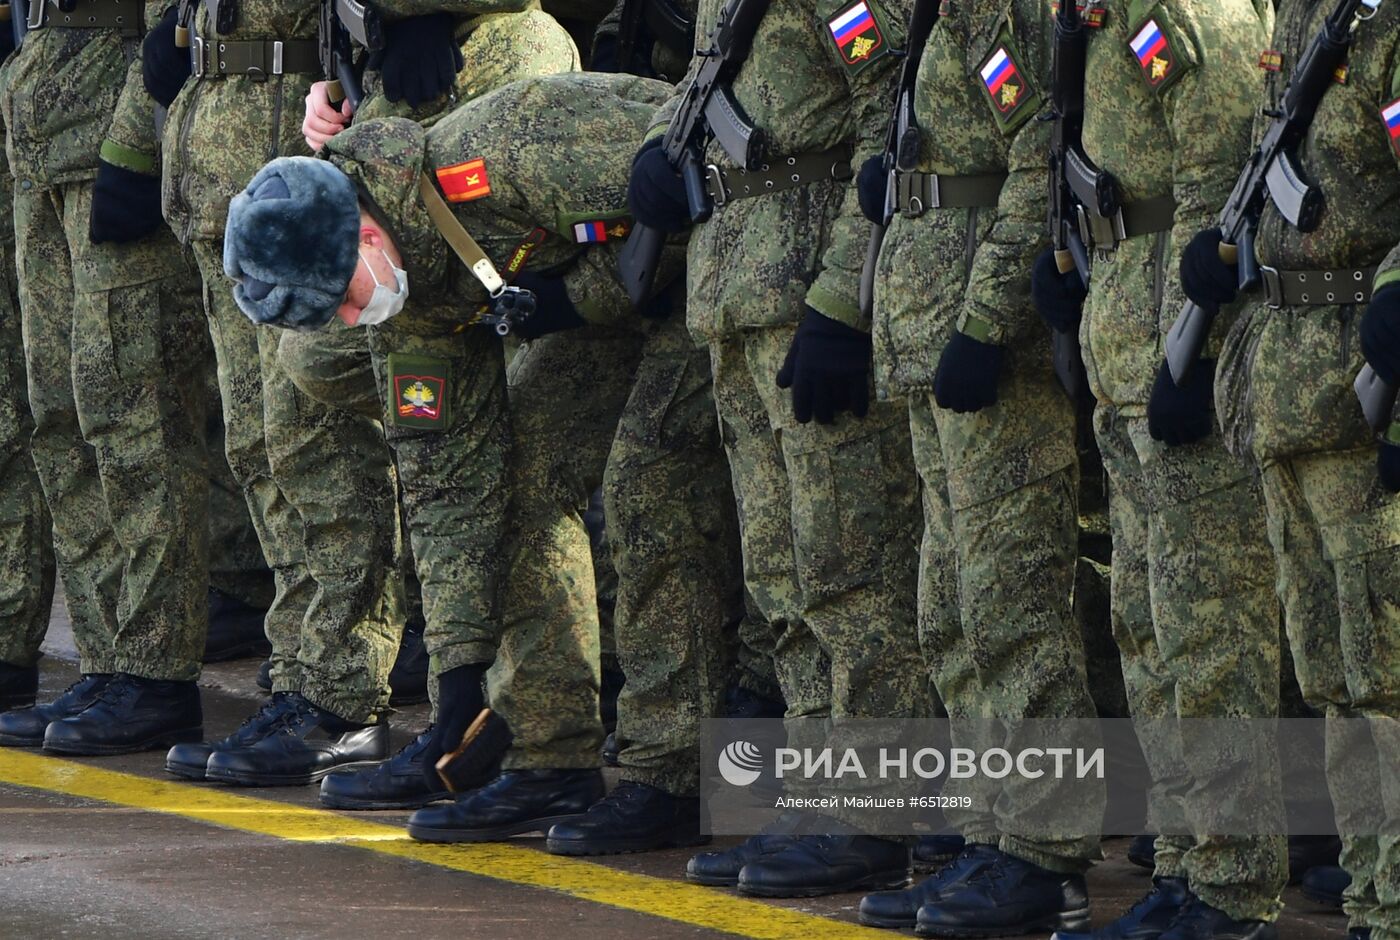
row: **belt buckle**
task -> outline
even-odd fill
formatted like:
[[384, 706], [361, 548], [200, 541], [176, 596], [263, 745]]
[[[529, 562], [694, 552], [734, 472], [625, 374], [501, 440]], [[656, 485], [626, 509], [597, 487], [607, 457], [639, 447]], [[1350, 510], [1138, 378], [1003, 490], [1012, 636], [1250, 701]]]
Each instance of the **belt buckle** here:
[[206, 71], [205, 48], [205, 40], [198, 36], [192, 36], [190, 50], [192, 64], [192, 73], [195, 78], [202, 77]]
[[273, 53], [271, 74], [276, 75], [281, 75], [283, 71], [284, 45], [283, 41], [278, 40], [273, 42]]
[[928, 201], [927, 208], [936, 209], [942, 207], [941, 192], [941, 178], [939, 174], [935, 173], [925, 174], [924, 178], [927, 182], [927, 188], [926, 193]]
[[1282, 307], [1284, 302], [1282, 280], [1278, 270], [1268, 266], [1260, 266], [1261, 285], [1264, 291], [1266, 305], [1274, 310]]
[[47, 4], [47, 0], [31, 0], [27, 13], [26, 20], [27, 28], [32, 30], [42, 28], [44, 21]]
[[716, 163], [706, 164], [706, 177], [709, 184], [710, 194], [715, 207], [723, 207], [728, 201], [729, 193], [726, 187], [723, 172]]

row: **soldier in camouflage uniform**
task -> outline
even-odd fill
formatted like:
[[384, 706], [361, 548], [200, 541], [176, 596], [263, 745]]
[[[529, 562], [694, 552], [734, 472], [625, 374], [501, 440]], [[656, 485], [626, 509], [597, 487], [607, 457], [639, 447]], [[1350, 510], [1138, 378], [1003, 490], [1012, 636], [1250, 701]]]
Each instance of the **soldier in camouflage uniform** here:
[[30, 405], [35, 423], [31, 450], [53, 520], [54, 540], [85, 677], [52, 704], [5, 715], [0, 740], [74, 753], [122, 753], [199, 737], [203, 726], [196, 680], [207, 621], [207, 484], [204, 435], [206, 345], [198, 322], [197, 278], [159, 217], [153, 106], [132, 63], [142, 26], [122, 7], [100, 0], [85, 0], [70, 14], [46, 6], [44, 26], [32, 30], [8, 67], [3, 99], [11, 171], [15, 174], [14, 221]]
[[[46, 632], [53, 595], [55, 571], [48, 510], [28, 448], [33, 425], [28, 404], [19, 300], [15, 273], [12, 204], [13, 179], [7, 172], [0, 174], [0, 391], [0, 494], [0, 605], [0, 711], [31, 706], [36, 699], [40, 645]], [[0, 54], [7, 56], [13, 49], [12, 40], [0, 34]]]
[[[885, 92], [891, 87], [907, 4], [771, 3], [760, 20], [750, 53], [731, 82], [735, 99], [767, 141], [767, 173], [745, 177], [717, 143], [703, 157], [731, 195], [690, 235], [688, 313], [691, 332], [710, 347], [714, 387], [739, 502], [748, 587], [771, 625], [783, 625], [778, 666], [791, 718], [806, 716], [831, 722], [826, 744], [838, 750], [857, 743], [842, 736], [861, 719], [912, 719], [929, 713], [913, 605], [918, 492], [903, 405], [870, 401], [870, 337], [857, 305], [857, 281], [871, 232], [845, 179], [882, 139]], [[776, 840], [759, 837], [734, 850], [693, 860], [691, 877], [765, 895], [811, 894], [904, 884], [909, 870], [908, 848], [898, 842], [865, 835], [804, 835]], [[639, 220], [664, 231], [680, 231], [690, 222], [681, 181], [654, 140], [672, 109], [668, 106], [634, 165], [629, 201]], [[805, 647], [807, 673], [789, 674], [782, 651]], [[700, 3], [697, 22], [702, 33], [717, 21], [719, 2]], [[830, 681], [815, 668], [820, 650], [830, 661]], [[808, 832], [830, 832], [832, 820], [817, 818]], [[698, 55], [691, 62], [692, 75], [707, 59]]]
[[[1092, 718], [1083, 647], [1070, 607], [1077, 539], [1075, 416], [1050, 367], [1049, 345], [1026, 297], [1028, 262], [1045, 242], [1043, 215], [1045, 124], [1034, 119], [1043, 99], [1049, 26], [1044, 3], [973, 0], [944, 13], [934, 25], [914, 81], [914, 113], [921, 127], [917, 171], [898, 174], [899, 207], [885, 236], [876, 272], [875, 319], [877, 382], [887, 394], [908, 396], [914, 456], [924, 483], [925, 514], [920, 589], [920, 637], [955, 737], [975, 734], [988, 716], [1005, 724], [1004, 739], [983, 742], [1016, 752], [1032, 743], [1026, 720]], [[1096, 853], [1096, 829], [1046, 825], [1065, 796], [1046, 781], [1011, 777], [1004, 781], [949, 781], [944, 795], [972, 797], [973, 808], [947, 811], [969, 848], [928, 880], [906, 891], [869, 895], [861, 904], [862, 921], [879, 926], [917, 926], [921, 935], [952, 936], [1016, 933], [1088, 923], [1083, 873]], [[877, 162], [862, 171], [867, 191], [880, 182]]]
[[[686, 342], [681, 319], [637, 329], [614, 325], [628, 308], [611, 265], [614, 246], [586, 243], [619, 237], [628, 151], [598, 145], [639, 134], [670, 87], [630, 77], [561, 77], [517, 84], [459, 109], [435, 124], [430, 134], [404, 121], [370, 122], [331, 140], [328, 157], [370, 195], [395, 237], [387, 263], [404, 265], [415, 305], [390, 323], [459, 351], [454, 359], [390, 359], [394, 400], [404, 419], [460, 421], [434, 472], [478, 514], [457, 544], [490, 534], [485, 512], [501, 509], [506, 474], [512, 482], [501, 631], [487, 623], [430, 625], [442, 727], [454, 728], [433, 744], [450, 748], [482, 704], [481, 677], [491, 659], [490, 699], [515, 729], [516, 741], [498, 779], [449, 806], [421, 811], [410, 823], [415, 836], [438, 840], [480, 840], [535, 828], [569, 810], [585, 810], [602, 792], [596, 770], [598, 625], [587, 537], [579, 517], [592, 486], [603, 479], [611, 428], [617, 428], [606, 492], [629, 494], [628, 505], [611, 498], [625, 622], [650, 632], [652, 642], [676, 619], [687, 626], [670, 651], [677, 659], [659, 688], [649, 687], [646, 663], [637, 663], [636, 717], [642, 720], [669, 697], [700, 701], [685, 721], [713, 712], [718, 696], [717, 637], [739, 606], [732, 546], [726, 538], [725, 491], [691, 493], [685, 484], [706, 448], [714, 461], [714, 434], [706, 435], [706, 371]], [[506, 436], [503, 409], [478, 406], [451, 414], [500, 353], [489, 331], [464, 328], [485, 294], [430, 222], [417, 189], [422, 171], [431, 170], [458, 218], [494, 258], [526, 258], [516, 280], [537, 290], [542, 308], [521, 330], [525, 336], [587, 321], [595, 325], [574, 336], [540, 336], [520, 349], [509, 371], [512, 422], [517, 432], [504, 467], [480, 459]], [[661, 755], [641, 755], [635, 764], [658, 795], [676, 774]], [[697, 817], [692, 798], [689, 819], [673, 811], [671, 840], [694, 839]], [[631, 493], [698, 508], [700, 516], [632, 501]], [[582, 661], [592, 674], [583, 683], [560, 675], [559, 667]], [[695, 782], [696, 769], [681, 748], [678, 788]], [[494, 545], [475, 549], [478, 563], [497, 557]], [[245, 280], [262, 269], [239, 254]], [[671, 570], [655, 560], [661, 559], [685, 559]], [[381, 284], [394, 275], [368, 268]], [[644, 646], [629, 635], [625, 648]]]
[[[1394, 423], [1378, 441], [1369, 431], [1351, 388], [1364, 354], [1386, 381], [1400, 381], [1393, 338], [1400, 278], [1400, 144], [1400, 8], [1382, 3], [1377, 11], [1362, 6], [1343, 80], [1330, 86], [1295, 156], [1302, 172], [1324, 195], [1318, 228], [1305, 234], [1292, 227], [1271, 202], [1263, 212], [1254, 248], [1258, 264], [1275, 269], [1266, 276], [1267, 297], [1251, 296], [1237, 320], [1215, 325], [1214, 338], [1223, 337], [1215, 386], [1215, 402], [1226, 444], [1238, 457], [1250, 459], [1262, 477], [1268, 526], [1299, 684], [1309, 704], [1327, 715], [1327, 777], [1343, 839], [1342, 865], [1353, 878], [1344, 895], [1351, 939], [1392, 940], [1400, 936], [1400, 777], [1400, 662], [1397, 587], [1400, 583], [1400, 491]], [[1264, 102], [1276, 107], [1290, 72], [1334, 5], [1314, 0], [1284, 0], [1278, 4], [1272, 46], [1281, 59], [1280, 70], [1267, 75]], [[1219, 232], [1206, 229], [1188, 245], [1182, 259], [1183, 288], [1209, 311], [1233, 300], [1239, 272], [1219, 258]], [[1256, 139], [1268, 117], [1256, 122]]]
[[1080, 333], [1090, 385], [1096, 398], [1095, 429], [1109, 477], [1114, 560], [1112, 614], [1132, 716], [1137, 720], [1152, 782], [1148, 808], [1157, 837], [1154, 890], [1119, 921], [1092, 936], [1114, 938], [1152, 929], [1176, 938], [1189, 921], [1230, 936], [1273, 937], [1286, 870], [1283, 837], [1232, 835], [1211, 827], [1210, 820], [1283, 819], [1275, 755], [1267, 746], [1254, 754], [1217, 753], [1189, 721], [1177, 732], [1174, 720], [1225, 717], [1268, 719], [1278, 715], [1280, 657], [1277, 609], [1259, 485], [1247, 468], [1231, 457], [1211, 425], [1209, 401], [1214, 362], [1202, 363], [1189, 386], [1178, 390], [1161, 367], [1162, 330], [1183, 303], [1172, 251], [1211, 220], [1230, 190], [1247, 152], [1251, 94], [1259, 81], [1256, 61], [1267, 32], [1250, 0], [1164, 0], [1087, 14], [1088, 56], [1083, 146], [1092, 162], [1115, 179], [1126, 237], [1116, 240], [1110, 219], [1092, 219], [1096, 261], [1081, 323], [1078, 272], [1059, 274], [1048, 251], [1037, 262], [1036, 289], [1052, 327]]

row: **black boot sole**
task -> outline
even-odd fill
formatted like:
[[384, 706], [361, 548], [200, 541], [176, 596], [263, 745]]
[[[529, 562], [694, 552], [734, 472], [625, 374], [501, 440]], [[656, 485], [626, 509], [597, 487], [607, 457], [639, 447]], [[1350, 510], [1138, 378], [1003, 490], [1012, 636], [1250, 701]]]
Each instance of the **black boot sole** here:
[[971, 927], [941, 926], [935, 929], [924, 929], [916, 926], [915, 933], [920, 937], [950, 938], [954, 940], [977, 940], [1033, 934], [1051, 934], [1058, 931], [1073, 933], [1089, 933], [1091, 928], [1089, 909], [1085, 908], [1076, 911], [1054, 914], [1020, 924], [991, 927]]
[[1340, 910], [1343, 906], [1344, 900], [1343, 895], [1325, 893], [1313, 890], [1305, 885], [1300, 888], [1300, 893], [1309, 900], [1319, 905]]
[[103, 744], [80, 742], [60, 742], [55, 746], [49, 745], [46, 740], [43, 746], [45, 751], [58, 754], [81, 756], [113, 756], [137, 753], [160, 748], [170, 748], [177, 744], [201, 742], [204, 738], [202, 725], [196, 727], [161, 733], [141, 741], [124, 744]]
[[27, 708], [36, 705], [37, 695], [32, 693], [25, 695], [13, 695], [5, 697], [0, 697], [0, 712], [22, 708]]
[[439, 843], [459, 843], [501, 841], [508, 837], [531, 832], [545, 832], [556, 823], [570, 822], [579, 818], [582, 813], [543, 817], [502, 826], [473, 829], [444, 829], [423, 827], [410, 824], [407, 829], [410, 836], [419, 841]]
[[408, 810], [417, 809], [451, 797], [447, 790], [436, 794], [429, 794], [409, 800], [405, 799], [393, 800], [386, 799], [376, 800], [363, 800], [321, 793], [320, 802], [326, 808], [355, 811], [396, 810]]
[[205, 779], [210, 782], [254, 788], [304, 786], [318, 783], [332, 772], [377, 764], [386, 758], [344, 763], [306, 773], [289, 775], [255, 774], [231, 772], [225, 770], [213, 772], [206, 770]]
[[687, 872], [685, 876], [687, 882], [708, 887], [716, 887], [735, 888], [738, 884], [738, 874], [730, 877], [699, 875]]
[[195, 781], [204, 781], [206, 777], [205, 771], [207, 764], [194, 765], [167, 761], [164, 766], [165, 771], [173, 776], [183, 779]]
[[900, 930], [911, 930], [915, 928], [917, 921], [917, 915], [902, 919], [872, 916], [861, 913], [858, 916], [858, 921], [861, 925], [883, 929]]
[[775, 898], [796, 897], [815, 897], [833, 894], [860, 891], [864, 892], [901, 889], [907, 886], [910, 880], [908, 869], [893, 871], [877, 872], [851, 881], [833, 885], [778, 887], [740, 883], [736, 886], [741, 895]]
[[558, 840], [550, 838], [546, 840], [546, 851], [551, 854], [565, 856], [594, 856], [628, 854], [709, 844], [712, 840], [711, 836], [697, 834], [693, 832], [678, 834], [674, 832], [652, 837], [613, 838], [605, 840]]
[[25, 748], [38, 748], [42, 747], [43, 741], [42, 735], [36, 738], [24, 737], [9, 735], [0, 735], [0, 747]]

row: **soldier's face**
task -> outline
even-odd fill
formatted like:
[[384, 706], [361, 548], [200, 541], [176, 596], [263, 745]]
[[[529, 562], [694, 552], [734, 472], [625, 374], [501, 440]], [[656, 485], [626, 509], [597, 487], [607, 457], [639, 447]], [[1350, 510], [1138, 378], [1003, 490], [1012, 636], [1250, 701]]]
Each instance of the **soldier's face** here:
[[393, 285], [395, 281], [394, 266], [403, 267], [402, 258], [391, 238], [366, 214], [362, 214], [359, 260], [349, 285], [344, 301], [337, 310], [337, 317], [345, 324], [352, 327], [357, 325], [362, 311], [372, 297], [376, 283]]

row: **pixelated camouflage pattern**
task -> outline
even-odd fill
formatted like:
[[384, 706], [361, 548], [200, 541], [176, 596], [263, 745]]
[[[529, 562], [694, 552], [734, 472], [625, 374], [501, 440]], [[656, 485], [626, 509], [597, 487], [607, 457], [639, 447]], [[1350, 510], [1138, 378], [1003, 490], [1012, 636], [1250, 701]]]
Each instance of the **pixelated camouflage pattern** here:
[[[1357, 782], [1380, 779], [1379, 832], [1400, 830], [1400, 797], [1393, 774], [1374, 771], [1342, 738], [1363, 719], [1370, 725], [1380, 766], [1400, 766], [1400, 650], [1395, 589], [1400, 553], [1400, 498], [1383, 490], [1375, 475], [1375, 449], [1350, 386], [1362, 362], [1354, 332], [1363, 310], [1357, 305], [1266, 308], [1256, 295], [1226, 338], [1216, 388], [1217, 406], [1229, 445], [1242, 456], [1251, 455], [1262, 473], [1273, 545], [1298, 677], [1310, 704], [1328, 713], [1328, 777], [1347, 844], [1344, 861], [1354, 880], [1346, 902], [1353, 926], [1371, 926], [1373, 938], [1400, 938], [1400, 841], [1389, 835], [1372, 844], [1350, 824], [1368, 795], [1357, 792]], [[1379, 112], [1400, 95], [1400, 76], [1394, 68], [1400, 41], [1400, 11], [1383, 4], [1357, 31], [1345, 83], [1329, 89], [1297, 154], [1301, 168], [1324, 193], [1324, 208], [1318, 229], [1306, 235], [1289, 228], [1273, 206], [1266, 207], [1255, 250], [1259, 261], [1286, 270], [1382, 266], [1381, 278], [1393, 278], [1400, 232], [1400, 167]], [[1328, 11], [1325, 4], [1289, 0], [1279, 3], [1272, 46], [1293, 63]], [[1269, 76], [1265, 101], [1274, 102], [1283, 87], [1281, 77]]]
[[55, 568], [48, 511], [28, 447], [33, 424], [29, 409], [19, 300], [14, 263], [13, 219], [11, 212], [12, 182], [10, 175], [0, 173], [0, 270], [0, 495], [0, 603], [0, 662], [18, 666], [29, 666], [40, 657], [40, 646], [47, 629], [55, 582]]
[[113, 668], [149, 678], [191, 680], [198, 676], [206, 621], [207, 571], [207, 475], [204, 446], [205, 350], [194, 271], [166, 231], [133, 243], [93, 245], [88, 238], [92, 185], [76, 182], [45, 189], [21, 184], [15, 195], [16, 244], [31, 406], [36, 424], [32, 451], [54, 521], [54, 539], [77, 636], [107, 639]]
[[[1230, 457], [1217, 435], [1187, 447], [1168, 448], [1148, 436], [1144, 408], [1163, 356], [1161, 337], [1184, 303], [1174, 259], [1183, 244], [1213, 221], [1246, 156], [1252, 103], [1261, 81], [1256, 59], [1267, 38], [1257, 10], [1248, 0], [1204, 3], [1168, 0], [1136, 5], [1090, 32], [1087, 72], [1097, 77], [1086, 90], [1084, 146], [1092, 161], [1115, 177], [1126, 204], [1170, 194], [1178, 205], [1171, 230], [1128, 238], [1112, 254], [1097, 254], [1081, 332], [1085, 360], [1096, 399], [1095, 427], [1109, 479], [1114, 541], [1113, 621], [1133, 718], [1270, 717], [1278, 714], [1279, 639], [1261, 497], [1246, 468]], [[1196, 840], [1170, 834], [1159, 841], [1158, 874], [1185, 876], [1202, 899], [1240, 919], [1276, 920], [1286, 872], [1282, 839], [1213, 835], [1203, 822], [1222, 807], [1245, 807], [1276, 814], [1281, 801], [1277, 778], [1241, 780], [1228, 755], [1194, 745], [1186, 750], [1180, 737], [1163, 731], [1143, 743], [1153, 782], [1148, 809], [1159, 832], [1196, 832]], [[1128, 42], [1149, 16], [1169, 35], [1176, 77], [1159, 90], [1150, 89]]]
[[[833, 180], [731, 202], [692, 232], [688, 257], [690, 328], [698, 336], [712, 340], [737, 330], [795, 323], [801, 318], [804, 302], [830, 318], [867, 330], [870, 324], [859, 322], [858, 284], [869, 241], [870, 227], [860, 212], [855, 187]], [[900, 0], [870, 1], [885, 40], [881, 52], [856, 69], [845, 66], [826, 24], [849, 5], [839, 0], [773, 0], [759, 24], [749, 56], [732, 81], [732, 94], [752, 123], [764, 132], [769, 162], [849, 144], [855, 169], [882, 145], [897, 57], [883, 53], [901, 47], [911, 3]], [[697, 17], [697, 46], [703, 46], [723, 4], [717, 0], [701, 0]], [[703, 162], [729, 167], [734, 165], [718, 144], [708, 145]], [[675, 100], [658, 112], [656, 123], [669, 119]], [[687, 81], [703, 60], [697, 55], [690, 64]]]

